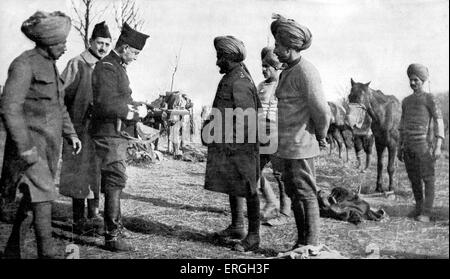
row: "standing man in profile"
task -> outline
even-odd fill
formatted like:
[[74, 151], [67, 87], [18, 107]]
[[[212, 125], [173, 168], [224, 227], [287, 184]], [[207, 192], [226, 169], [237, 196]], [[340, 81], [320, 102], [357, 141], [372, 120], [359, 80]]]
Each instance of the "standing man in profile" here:
[[[398, 155], [398, 159], [403, 162], [404, 161], [416, 203], [415, 209], [408, 215], [421, 222], [430, 222], [430, 217], [433, 206], [435, 190], [435, 162], [441, 155], [441, 147], [444, 136], [444, 125], [441, 110], [435, 97], [430, 93], [424, 91], [423, 86], [429, 77], [428, 68], [420, 64], [411, 64], [407, 69], [407, 73], [413, 93], [405, 98], [402, 102], [402, 112], [400, 126], [400, 146]], [[434, 133], [428, 131], [434, 126]], [[427, 138], [431, 133], [433, 138]]]
[[1, 114], [3, 118], [7, 134], [2, 175], [0, 183], [2, 195], [6, 196], [10, 200], [14, 200], [17, 187], [23, 194], [4, 254], [8, 258], [21, 258], [21, 251], [26, 240], [31, 224], [33, 224], [36, 237], [38, 258], [54, 258], [56, 254], [53, 245], [51, 221], [52, 207], [52, 202], [56, 197], [55, 177], [57, 172], [62, 136], [66, 138], [76, 154], [81, 151], [81, 143], [77, 136], [64, 103], [63, 85], [55, 63], [66, 50], [66, 40], [71, 27], [71, 18], [59, 11], [50, 13], [38, 11], [25, 21], [22, 25], [21, 30], [28, 38], [36, 43], [36, 48], [24, 52], [13, 61], [9, 67], [7, 79], [1, 101]]
[[[104, 21], [95, 25], [89, 43], [90, 45], [88, 49], [69, 61], [62, 75], [64, 81], [65, 95], [65, 104], [75, 129], [83, 144], [83, 149], [81, 153], [74, 157], [70, 146], [64, 143], [63, 148], [63, 159], [59, 189], [61, 194], [72, 198], [72, 207], [74, 227], [75, 233], [82, 234], [91, 232], [103, 233], [103, 221], [99, 214], [100, 172], [96, 158], [94, 144], [88, 132], [89, 121], [91, 117], [93, 101], [92, 86], [92, 73], [96, 63], [108, 54], [111, 43], [111, 35], [108, 27]], [[85, 215], [85, 206], [87, 198], [87, 219]]]
[[105, 195], [104, 219], [105, 223], [105, 247], [112, 251], [130, 251], [135, 249], [125, 238], [124, 229], [121, 219], [120, 198], [121, 193], [126, 184], [126, 165], [127, 135], [135, 135], [135, 125], [140, 118], [144, 118], [148, 113], [145, 105], [136, 106], [131, 96], [132, 92], [130, 87], [126, 67], [135, 60], [145, 44], [146, 40], [149, 36], [132, 29], [128, 24], [124, 23], [120, 36], [113, 50], [107, 56], [97, 63], [92, 75], [93, 104], [93, 117], [91, 123], [90, 132], [95, 144], [96, 153], [100, 160], [101, 180], [101, 190]]
[[[231, 211], [231, 225], [224, 230], [217, 233], [218, 238], [226, 238], [243, 239], [233, 248], [240, 252], [256, 250], [259, 246], [260, 240], [259, 230], [260, 226], [259, 206], [259, 200], [257, 192], [257, 185], [259, 177], [259, 145], [255, 138], [254, 144], [249, 138], [250, 129], [257, 130], [257, 123], [251, 123], [255, 126], [243, 124], [238, 111], [250, 111], [256, 122], [257, 110], [261, 107], [252, 78], [243, 62], [246, 56], [246, 51], [243, 42], [232, 36], [221, 36], [214, 39], [214, 45], [217, 52], [217, 65], [220, 69], [220, 73], [224, 75], [218, 86], [212, 108], [212, 116], [220, 119], [212, 119], [213, 123], [221, 120], [221, 129], [214, 126], [214, 133], [219, 133], [221, 138], [208, 144], [208, 149], [205, 179], [205, 189], [228, 194]], [[248, 231], [246, 235], [244, 227], [244, 198], [246, 198], [248, 219]], [[226, 114], [231, 110], [238, 113], [231, 118], [233, 123], [227, 122]], [[243, 133], [244, 142], [237, 142], [238, 133]], [[226, 125], [234, 128], [227, 135]], [[206, 124], [202, 133], [202, 139], [207, 133]], [[225, 138], [232, 139], [231, 143]], [[242, 127], [243, 131], [237, 128]]]
[[279, 61], [288, 65], [280, 75], [278, 86], [276, 90], [276, 96], [278, 100], [278, 156], [283, 159], [283, 165], [282, 178], [285, 183], [286, 191], [291, 200], [298, 233], [298, 239], [294, 248], [306, 245], [318, 246], [319, 242], [320, 220], [315, 171], [314, 158], [320, 154], [320, 148], [326, 147], [326, 136], [330, 120], [330, 112], [322, 88], [320, 75], [316, 68], [302, 56], [301, 52], [309, 48], [312, 41], [312, 34], [308, 28], [299, 24], [291, 19], [287, 19], [279, 15], [273, 15], [275, 20], [271, 24], [271, 31], [275, 39], [275, 47], [274, 52], [278, 57]]
[[[285, 218], [290, 216], [291, 208], [291, 203], [285, 191], [284, 184], [281, 177], [282, 165], [281, 160], [274, 154], [260, 154], [261, 179], [260, 183], [262, 195], [266, 203], [261, 213], [261, 217], [266, 221], [278, 217], [277, 220], [272, 221], [273, 224], [282, 224], [288, 220]], [[275, 91], [277, 87], [280, 73], [283, 66], [278, 60], [271, 47], [264, 47], [261, 52], [262, 68], [262, 72], [265, 79], [257, 87], [258, 96], [261, 102], [263, 114], [262, 119], [265, 123], [267, 136], [272, 132], [277, 132], [269, 129], [277, 126], [277, 99], [275, 95]], [[276, 204], [277, 200], [270, 183], [264, 175], [263, 170], [270, 161], [272, 165], [273, 175], [278, 183], [280, 200], [279, 210], [279, 214], [277, 213], [278, 209]]]

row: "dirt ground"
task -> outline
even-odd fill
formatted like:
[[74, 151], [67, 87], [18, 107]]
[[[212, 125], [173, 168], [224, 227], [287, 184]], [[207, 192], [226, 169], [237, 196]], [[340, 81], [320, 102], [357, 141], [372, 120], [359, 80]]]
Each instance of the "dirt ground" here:
[[[61, 196], [54, 202], [53, 217], [54, 236], [61, 258], [65, 258], [65, 250], [67, 245], [74, 243], [79, 247], [79, 258], [94, 259], [106, 259], [201, 258], [237, 259], [242, 258], [264, 258], [276, 256], [278, 252], [288, 250], [296, 241], [296, 229], [293, 217], [285, 225], [270, 227], [261, 225], [261, 248], [255, 252], [241, 253], [231, 251], [234, 242], [218, 242], [211, 234], [226, 227], [231, 219], [226, 195], [203, 190], [204, 176], [206, 163], [197, 163], [178, 161], [167, 158], [146, 168], [128, 167], [128, 184], [122, 196], [122, 213], [125, 227], [132, 232], [131, 242], [137, 247], [137, 251], [126, 253], [113, 253], [103, 249], [103, 238], [80, 236], [71, 233], [71, 203], [69, 199]], [[375, 244], [379, 247], [381, 258], [449, 258], [449, 169], [448, 152], [437, 162], [436, 169], [437, 176], [435, 204], [431, 223], [424, 224], [405, 217], [414, 205], [411, 188], [403, 164], [399, 162], [396, 173], [396, 193], [395, 200], [390, 200], [383, 197], [365, 198], [374, 208], [383, 208], [389, 216], [380, 222], [367, 221], [357, 225], [330, 219], [321, 218], [320, 242], [330, 248], [339, 251], [342, 256], [350, 258], [364, 258], [366, 245]], [[356, 190], [360, 184], [363, 192], [374, 192], [376, 176], [376, 158], [373, 159], [369, 171], [361, 173], [354, 169], [354, 152], [350, 151], [350, 163], [344, 163], [337, 156], [335, 151], [332, 155], [324, 154], [316, 160], [317, 178], [320, 189], [329, 189], [338, 186]], [[0, 223], [0, 251], [3, 251], [12, 227], [11, 223]], [[36, 258], [36, 246], [33, 233], [30, 232], [24, 253], [24, 258]], [[387, 174], [384, 172], [384, 182], [387, 183]], [[272, 176], [268, 179], [274, 184]], [[264, 171], [270, 174], [270, 168]]]

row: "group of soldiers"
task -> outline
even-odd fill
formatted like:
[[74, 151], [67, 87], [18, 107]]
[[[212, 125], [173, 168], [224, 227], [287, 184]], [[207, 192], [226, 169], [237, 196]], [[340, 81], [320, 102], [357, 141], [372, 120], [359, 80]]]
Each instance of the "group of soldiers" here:
[[[51, 203], [56, 197], [55, 181], [61, 145], [63, 161], [59, 186], [60, 193], [72, 198], [74, 230], [81, 234], [91, 230], [105, 237], [105, 249], [113, 251], [131, 251], [135, 249], [127, 239], [130, 235], [121, 222], [120, 195], [126, 184], [126, 162], [127, 136], [136, 134], [136, 124], [149, 113], [146, 106], [133, 101], [126, 67], [136, 59], [149, 36], [133, 29], [125, 23], [119, 38], [109, 53], [112, 40], [106, 22], [98, 23], [93, 30], [88, 49], [69, 61], [63, 73], [59, 75], [55, 62], [66, 51], [66, 39], [71, 27], [71, 18], [60, 12], [37, 12], [22, 24], [21, 31], [36, 44], [36, 48], [24, 52], [11, 63], [1, 102], [1, 114], [7, 134], [1, 181], [2, 199], [14, 200], [17, 188], [23, 194], [4, 254], [7, 258], [19, 258], [29, 226], [34, 225], [39, 258], [52, 258], [56, 256], [51, 234]], [[225, 109], [262, 109], [264, 122], [269, 127], [276, 123], [278, 144], [276, 154], [260, 154], [260, 143], [247, 140], [242, 143], [236, 141], [236, 129], [233, 129], [233, 142], [229, 143], [223, 139], [207, 144], [208, 150], [204, 189], [228, 194], [231, 213], [231, 225], [216, 233], [215, 237], [240, 239], [232, 249], [243, 252], [259, 248], [261, 217], [266, 218], [277, 206], [275, 196], [267, 180], [260, 174], [270, 161], [279, 186], [280, 200], [279, 213], [286, 216], [294, 213], [298, 236], [294, 248], [308, 245], [315, 246], [319, 244], [320, 221], [314, 159], [326, 145], [326, 136], [330, 120], [330, 112], [323, 92], [319, 71], [301, 55], [312, 43], [311, 30], [293, 20], [276, 14], [270, 26], [276, 47], [264, 47], [261, 53], [264, 80], [256, 87], [245, 64], [246, 50], [243, 42], [232, 36], [219, 36], [214, 39], [219, 72], [224, 75], [218, 86], [212, 106], [225, 115]], [[407, 149], [409, 137], [403, 137], [405, 162], [415, 161], [415, 149]], [[416, 87], [424, 81], [415, 68], [407, 73]], [[102, 192], [105, 198], [103, 219], [99, 213], [99, 196]], [[261, 214], [258, 187], [262, 192], [266, 205]], [[408, 109], [404, 107], [403, 128], [408, 129]], [[244, 199], [247, 207], [248, 229], [244, 229]], [[418, 205], [420, 200], [417, 183], [412, 183]], [[422, 214], [422, 207], [418, 206], [418, 214]], [[421, 169], [426, 161], [419, 163]]]

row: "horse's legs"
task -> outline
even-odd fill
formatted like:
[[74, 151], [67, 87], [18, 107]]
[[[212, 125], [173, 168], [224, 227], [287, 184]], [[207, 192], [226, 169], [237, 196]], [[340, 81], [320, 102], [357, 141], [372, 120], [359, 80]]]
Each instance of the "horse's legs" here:
[[388, 157], [389, 155], [387, 171], [389, 176], [389, 191], [394, 191], [394, 183], [395, 161], [397, 149], [396, 143], [392, 144], [388, 147]]
[[333, 147], [333, 138], [331, 134], [329, 134], [328, 133], [327, 138], [329, 142], [329, 155], [331, 155]]
[[370, 135], [366, 137], [366, 143], [364, 147], [364, 150], [366, 154], [366, 165], [364, 170], [366, 170], [370, 167], [371, 157], [372, 152], [373, 148], [374, 140], [374, 136], [372, 135]]
[[374, 143], [376, 144], [377, 158], [377, 179], [375, 192], [383, 192], [382, 180], [383, 160], [383, 154], [386, 147], [385, 145]]
[[336, 128], [334, 129], [333, 130], [332, 135], [335, 140], [337, 145], [338, 145], [339, 157], [341, 160], [342, 158], [342, 145], [343, 145], [339, 130]]
[[340, 134], [343, 140], [344, 145], [346, 149], [346, 163], [350, 162], [349, 161], [349, 151], [348, 153], [349, 147], [348, 140], [343, 130], [340, 130]]

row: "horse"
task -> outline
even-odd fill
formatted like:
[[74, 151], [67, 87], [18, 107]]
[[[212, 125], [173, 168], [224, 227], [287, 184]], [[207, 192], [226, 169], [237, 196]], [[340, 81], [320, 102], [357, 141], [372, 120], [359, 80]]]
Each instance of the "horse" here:
[[[388, 163], [387, 170], [389, 177], [389, 191], [394, 191], [394, 184], [395, 160], [398, 146], [399, 136], [399, 127], [401, 115], [401, 105], [398, 99], [391, 95], [385, 95], [381, 90], [374, 90], [369, 87], [370, 83], [359, 83], [351, 79], [351, 90], [348, 99], [351, 104], [359, 104], [359, 106], [350, 106], [348, 113], [349, 119], [356, 118], [351, 115], [362, 113], [360, 111], [364, 111], [372, 118], [371, 128], [375, 139], [375, 143], [377, 154], [377, 173], [376, 192], [384, 192], [382, 179], [383, 161], [383, 154], [385, 149], [388, 148]], [[349, 123], [352, 127], [356, 123]]]
[[336, 143], [338, 147], [339, 154], [339, 158], [342, 159], [342, 148], [345, 144], [346, 150], [346, 162], [350, 161], [349, 160], [348, 150], [352, 148], [352, 130], [350, 126], [346, 124], [345, 120], [346, 116], [346, 110], [341, 106], [337, 104], [332, 102], [327, 102], [330, 108], [331, 114], [331, 118], [329, 128], [327, 134], [327, 138], [330, 144], [330, 155], [333, 148], [333, 144]]

